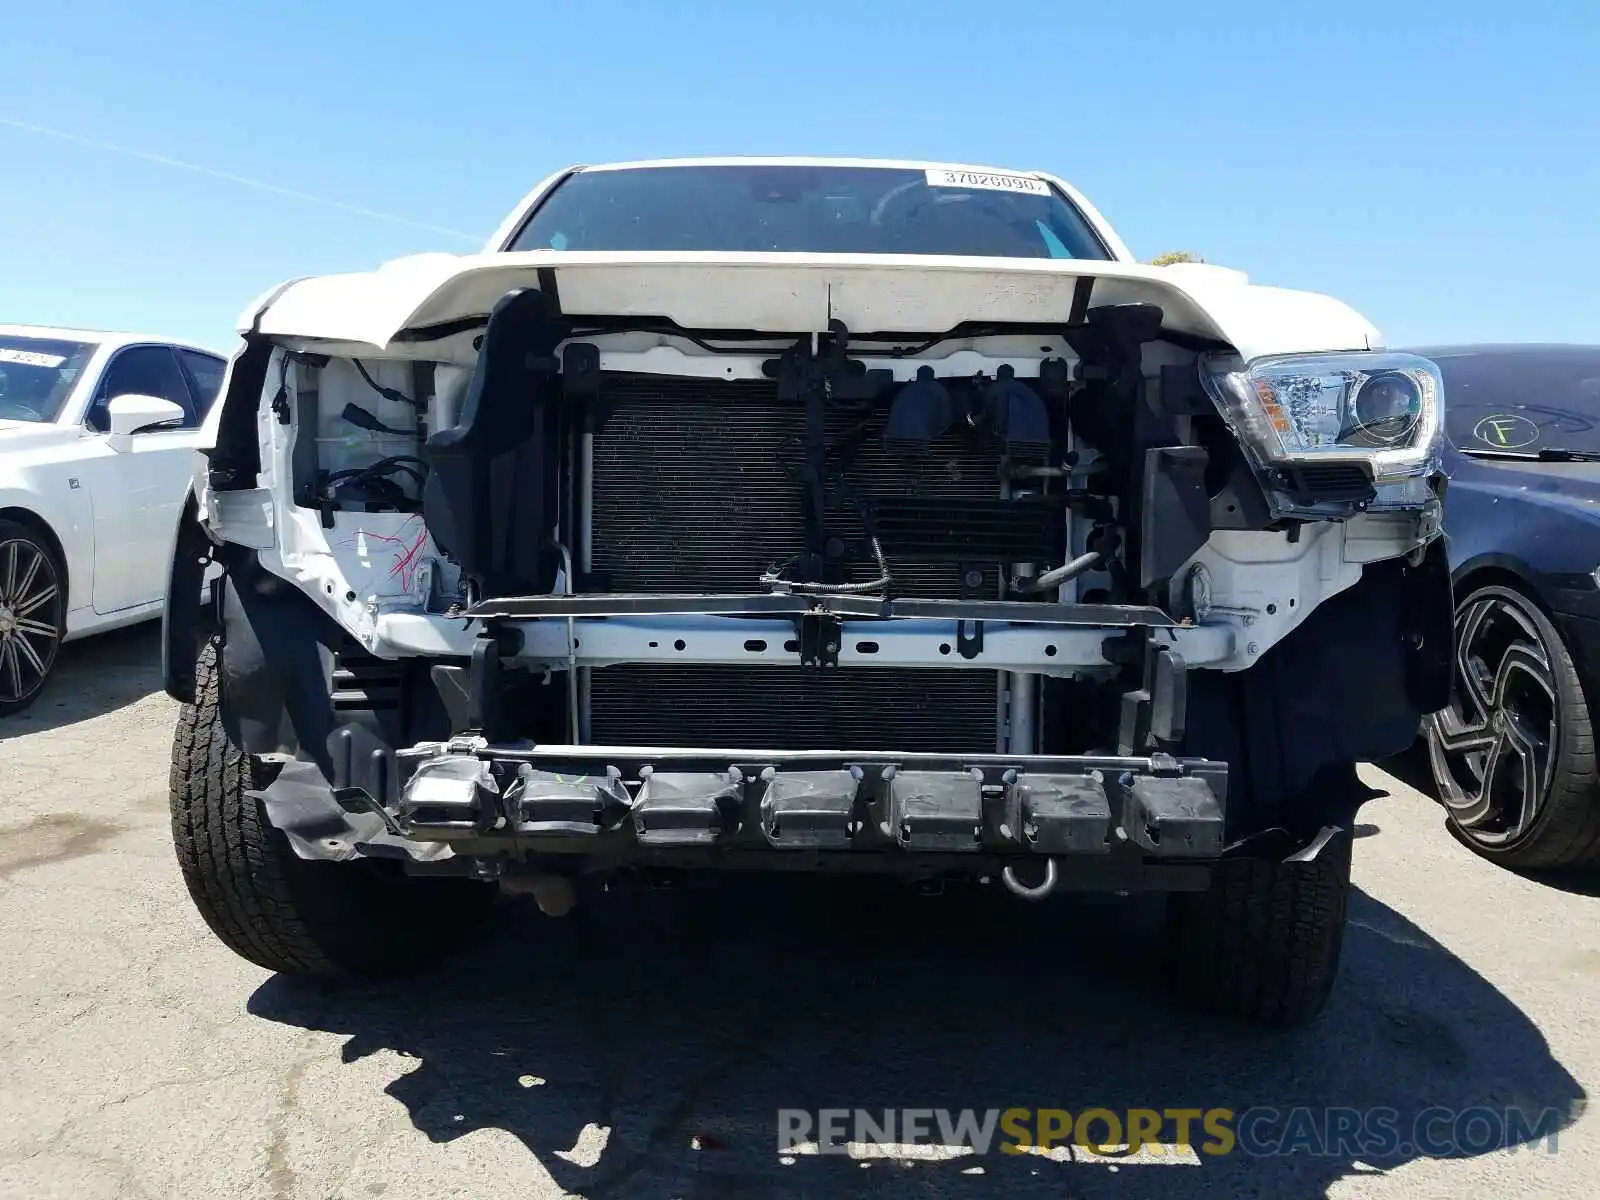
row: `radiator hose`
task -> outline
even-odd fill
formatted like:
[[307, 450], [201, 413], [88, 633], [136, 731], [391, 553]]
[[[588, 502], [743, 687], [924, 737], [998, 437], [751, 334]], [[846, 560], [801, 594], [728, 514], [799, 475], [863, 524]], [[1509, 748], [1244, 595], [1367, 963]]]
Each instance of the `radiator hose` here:
[[870, 535], [870, 544], [880, 572], [879, 578], [868, 582], [848, 584], [825, 584], [782, 580], [778, 574], [768, 573], [761, 576], [761, 582], [775, 589], [781, 585], [783, 590], [798, 595], [817, 595], [886, 593], [893, 581], [886, 559], [877, 535]]
[[1020, 577], [1012, 581], [1013, 590], [1022, 592], [1035, 591], [1042, 591], [1074, 579], [1100, 563], [1103, 555], [1098, 551], [1092, 551], [1079, 556], [1063, 565], [1036, 577]]

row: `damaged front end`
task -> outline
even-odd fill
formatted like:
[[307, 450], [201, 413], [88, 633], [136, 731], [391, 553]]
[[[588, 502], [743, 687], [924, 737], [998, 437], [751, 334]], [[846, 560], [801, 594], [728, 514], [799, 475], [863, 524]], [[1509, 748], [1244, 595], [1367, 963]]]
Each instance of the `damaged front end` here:
[[[1060, 888], [1196, 890], [1230, 852], [1312, 853], [1365, 799], [1351, 764], [1402, 749], [1448, 682], [1448, 587], [1426, 446], [1386, 478], [1381, 456], [1296, 451], [1290, 412], [1252, 407], [1263, 394], [1217, 333], [1174, 330], [1150, 295], [1096, 305], [1090, 273], [1056, 280], [1066, 304], [1051, 320], [975, 320], [937, 334], [858, 332], [832, 311], [808, 334], [729, 330], [563, 308], [557, 270], [506, 291], [485, 315], [403, 328], [374, 350], [332, 339], [253, 332], [232, 371], [206, 477], [179, 541], [169, 622], [169, 690], [182, 697], [190, 628], [219, 638], [225, 723], [244, 751], [279, 766], [257, 797], [301, 858], [391, 858], [413, 873], [527, 879], [625, 870], [800, 869], [997, 878], [1026, 899]], [[222, 568], [206, 618], [183, 596], [201, 594], [202, 558]]]

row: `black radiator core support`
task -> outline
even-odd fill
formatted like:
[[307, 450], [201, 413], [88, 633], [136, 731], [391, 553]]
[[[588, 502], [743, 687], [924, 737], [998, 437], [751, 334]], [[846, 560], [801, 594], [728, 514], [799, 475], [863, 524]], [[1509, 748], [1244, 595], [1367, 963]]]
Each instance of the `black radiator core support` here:
[[430, 467], [423, 495], [424, 520], [438, 546], [457, 561], [478, 596], [551, 590], [555, 576], [555, 557], [548, 544], [549, 528], [557, 506], [557, 462], [559, 368], [554, 349], [570, 330], [550, 298], [534, 288], [509, 291], [493, 308], [456, 425], [433, 432], [424, 449]]
[[1118, 500], [1118, 519], [1127, 536], [1126, 557], [1111, 564], [1111, 573], [1123, 594], [1116, 597], [1120, 602], [1142, 602], [1146, 597], [1143, 577], [1145, 526], [1154, 514], [1148, 513], [1145, 474], [1147, 452], [1158, 447], [1174, 447], [1180, 444], [1172, 416], [1161, 407], [1161, 394], [1146, 385], [1142, 365], [1142, 348], [1161, 334], [1164, 311], [1154, 304], [1129, 303], [1098, 306], [1087, 311], [1085, 325], [1066, 330], [1065, 337], [1079, 356], [1079, 376], [1085, 385], [1074, 401], [1072, 420], [1077, 434], [1100, 451], [1104, 458], [1103, 487]]
[[1165, 446], [1146, 450], [1143, 477], [1140, 548], [1140, 585], [1142, 589], [1165, 588], [1178, 568], [1206, 543], [1211, 533], [1210, 502], [1205, 480], [1209, 457], [1205, 448], [1194, 446]]

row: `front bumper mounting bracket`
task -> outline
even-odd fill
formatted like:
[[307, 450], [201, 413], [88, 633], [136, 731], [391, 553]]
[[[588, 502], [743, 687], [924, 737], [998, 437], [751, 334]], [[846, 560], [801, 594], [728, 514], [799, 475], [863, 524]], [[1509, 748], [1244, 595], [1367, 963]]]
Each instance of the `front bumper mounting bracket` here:
[[803, 666], [814, 668], [837, 667], [842, 637], [842, 627], [839, 618], [828, 613], [819, 611], [811, 611], [799, 616], [796, 621], [800, 661]]

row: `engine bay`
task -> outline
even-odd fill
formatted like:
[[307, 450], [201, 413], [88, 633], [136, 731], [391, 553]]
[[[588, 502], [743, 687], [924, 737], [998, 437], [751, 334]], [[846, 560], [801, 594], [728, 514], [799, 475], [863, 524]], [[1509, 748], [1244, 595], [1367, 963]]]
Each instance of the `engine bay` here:
[[[446, 566], [460, 567], [457, 598], [467, 605], [493, 595], [550, 593], [564, 586], [563, 552], [573, 559], [572, 590], [582, 594], [781, 594], [1013, 599], [1183, 607], [1169, 589], [1172, 571], [1216, 528], [1259, 528], [1264, 518], [1239, 482], [1243, 463], [1193, 382], [1194, 354], [1154, 338], [1119, 348], [1093, 323], [1050, 345], [1023, 334], [940, 340], [938, 346], [852, 345], [844, 328], [769, 347], [623, 333], [537, 346], [537, 322], [524, 315], [522, 335], [503, 348], [480, 335], [475, 368], [422, 359], [365, 359], [286, 350], [276, 352], [273, 395], [262, 413], [295, 432], [265, 430], [266, 455], [283, 457], [297, 506], [316, 511], [327, 529], [341, 513], [420, 515]], [[517, 497], [492, 494], [516, 474]], [[1167, 520], [1142, 519], [1157, 504]]]
[[[278, 508], [275, 530], [229, 536], [261, 551], [268, 571], [296, 582], [372, 656], [433, 659], [436, 671], [479, 679], [485, 650], [495, 661], [495, 714], [459, 710], [451, 724], [494, 722], [502, 735], [579, 744], [735, 745], [1062, 753], [1143, 751], [1182, 736], [1184, 676], [1192, 667], [1245, 665], [1234, 613], [1262, 623], [1263, 646], [1294, 626], [1297, 599], [1346, 586], [1360, 576], [1333, 525], [1273, 525], [1256, 479], [1197, 382], [1196, 347], [1163, 333], [1158, 307], [1107, 305], [1064, 330], [973, 329], [924, 340], [855, 338], [841, 324], [805, 337], [737, 336], [565, 318], [532, 289], [505, 295], [481, 330], [371, 358], [331, 345], [269, 345], [256, 421], [257, 490], [214, 492], [218, 521], [236, 521], [266, 493]], [[1229, 610], [1241, 578], [1284, 598]]]

